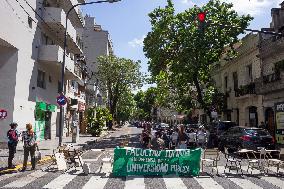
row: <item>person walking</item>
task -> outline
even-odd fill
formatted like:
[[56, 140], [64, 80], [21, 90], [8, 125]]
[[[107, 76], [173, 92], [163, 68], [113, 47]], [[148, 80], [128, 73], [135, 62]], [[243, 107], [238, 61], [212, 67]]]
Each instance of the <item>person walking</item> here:
[[165, 143], [163, 139], [161, 138], [162, 136], [160, 132], [156, 132], [155, 135], [155, 136], [151, 141], [151, 149], [154, 150], [161, 150], [165, 148]]
[[187, 134], [188, 138], [188, 144], [190, 148], [195, 148], [196, 146], [196, 133], [194, 129], [192, 127]]
[[36, 135], [33, 130], [32, 125], [32, 124], [28, 123], [30, 124], [26, 124], [26, 131], [23, 131], [22, 135], [22, 139], [24, 144], [24, 156], [23, 167], [22, 171], [24, 171], [26, 170], [27, 162], [29, 154], [30, 154], [31, 158], [32, 170], [36, 169], [35, 168], [36, 161], [35, 160], [35, 153], [37, 145], [36, 142]]
[[177, 143], [178, 145], [178, 149], [187, 149], [187, 145], [188, 137], [186, 133], [185, 134], [185, 130], [184, 125], [180, 125], [178, 133]]
[[18, 124], [14, 122], [12, 122], [11, 124], [10, 122], [10, 127], [11, 127], [8, 131], [7, 133], [8, 141], [9, 156], [8, 159], [8, 168], [10, 169], [15, 167], [12, 163], [14, 158], [14, 154], [15, 155], [18, 142], [19, 134], [16, 128], [17, 128]]
[[206, 132], [203, 127], [200, 127], [199, 131], [197, 133], [197, 143], [199, 147], [204, 148], [206, 143]]

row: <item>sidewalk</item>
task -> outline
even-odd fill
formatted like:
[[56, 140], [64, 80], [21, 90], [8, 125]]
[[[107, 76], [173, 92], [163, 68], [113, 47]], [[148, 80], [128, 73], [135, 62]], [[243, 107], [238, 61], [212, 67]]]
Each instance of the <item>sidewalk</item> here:
[[[72, 144], [76, 150], [77, 149], [84, 148], [84, 146], [89, 144], [95, 142], [99, 141], [102, 138], [106, 136], [111, 132], [108, 131], [103, 131], [103, 132], [100, 137], [94, 137], [88, 134], [80, 134], [78, 143], [72, 143], [72, 137], [64, 137], [62, 143], [63, 144]], [[54, 148], [55, 150], [58, 146], [58, 137], [55, 138], [57, 139], [43, 141], [38, 144], [39, 148], [40, 152], [41, 151], [42, 158], [43, 160], [45, 156], [52, 155]], [[23, 146], [22, 142], [19, 142], [17, 146], [17, 151], [13, 160], [13, 164], [16, 165], [22, 164], [24, 155], [23, 154]], [[0, 149], [0, 171], [6, 169], [7, 165], [8, 153], [8, 149]], [[30, 158], [29, 156], [29, 160], [30, 162]]]

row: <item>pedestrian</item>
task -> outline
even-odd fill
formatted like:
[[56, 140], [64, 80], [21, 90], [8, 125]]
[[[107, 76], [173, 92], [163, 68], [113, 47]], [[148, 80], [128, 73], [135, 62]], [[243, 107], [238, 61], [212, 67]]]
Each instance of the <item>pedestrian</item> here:
[[192, 148], [196, 147], [196, 133], [192, 127], [187, 134], [188, 136], [188, 144], [190, 148]]
[[262, 120], [261, 123], [259, 126], [259, 128], [261, 128], [265, 129], [266, 128], [264, 122]]
[[36, 165], [35, 158], [35, 153], [37, 145], [36, 140], [36, 135], [33, 130], [32, 125], [32, 124], [28, 123], [30, 124], [26, 124], [26, 131], [23, 131], [22, 135], [22, 139], [24, 144], [24, 156], [23, 167], [22, 171], [24, 171], [26, 170], [27, 162], [29, 154], [30, 154], [31, 158], [32, 170], [36, 169], [35, 168], [35, 163]]
[[177, 146], [178, 132], [178, 128], [176, 128], [172, 133], [170, 139], [171, 137], [171, 149], [173, 149]]
[[160, 137], [162, 136], [160, 132], [157, 132], [156, 131], [155, 136], [151, 141], [151, 149], [154, 150], [161, 150], [165, 148], [165, 143], [163, 139]]
[[10, 127], [11, 127], [8, 131], [7, 133], [8, 141], [9, 156], [8, 159], [8, 168], [10, 169], [15, 167], [12, 162], [13, 162], [14, 155], [15, 155], [18, 142], [19, 134], [16, 128], [17, 128], [18, 124], [14, 122], [12, 122], [11, 124], [10, 122]]
[[197, 133], [197, 142], [198, 146], [204, 148], [205, 142], [206, 144], [206, 132], [202, 126]]
[[186, 133], [185, 134], [185, 130], [184, 125], [180, 125], [179, 129], [177, 142], [178, 146], [178, 149], [187, 149], [187, 145], [188, 137]]

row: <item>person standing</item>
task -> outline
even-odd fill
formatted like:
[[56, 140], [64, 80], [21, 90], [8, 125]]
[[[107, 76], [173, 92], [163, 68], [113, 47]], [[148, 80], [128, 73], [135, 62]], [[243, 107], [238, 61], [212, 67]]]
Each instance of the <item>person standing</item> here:
[[177, 144], [178, 142], [178, 149], [187, 149], [187, 145], [188, 137], [186, 133], [185, 134], [185, 130], [184, 125], [180, 125], [178, 133]]
[[33, 130], [32, 125], [32, 124], [28, 123], [30, 124], [26, 124], [26, 131], [23, 131], [22, 138], [24, 145], [24, 156], [23, 167], [22, 171], [24, 171], [26, 170], [27, 162], [29, 154], [30, 154], [31, 158], [32, 170], [36, 169], [35, 168], [35, 163], [36, 165], [35, 158], [35, 153], [37, 145], [36, 142], [36, 135]]
[[17, 123], [13, 122], [11, 124], [10, 122], [10, 127], [11, 127], [8, 131], [7, 133], [8, 141], [9, 156], [8, 159], [8, 168], [10, 169], [16, 167], [12, 164], [14, 156], [14, 155], [16, 152], [16, 150], [18, 142], [19, 134], [17, 130], [16, 129], [18, 125]]

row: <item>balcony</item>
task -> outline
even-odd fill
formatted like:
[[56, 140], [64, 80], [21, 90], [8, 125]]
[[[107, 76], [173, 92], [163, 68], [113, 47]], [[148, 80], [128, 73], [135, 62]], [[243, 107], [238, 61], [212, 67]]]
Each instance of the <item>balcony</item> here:
[[[79, 6], [77, 6], [71, 12], [70, 11], [69, 18], [74, 26], [79, 28], [83, 28], [84, 26], [84, 18]], [[86, 1], [84, 0], [63, 0], [65, 1], [60, 1], [60, 5], [64, 10], [67, 13], [71, 7], [79, 3], [83, 3]]]
[[250, 83], [250, 84], [242, 86], [240, 86], [240, 88], [235, 89], [235, 97], [248, 97], [253, 94], [253, 95], [256, 94], [255, 85], [255, 83]]
[[[54, 34], [58, 39], [58, 41], [61, 41], [63, 46], [64, 35], [65, 29], [66, 15], [64, 11], [60, 8], [52, 7], [45, 7], [43, 13], [43, 18], [46, 24], [42, 24], [46, 29]], [[82, 50], [76, 42], [77, 40], [77, 33], [75, 29], [69, 20], [67, 22], [67, 46], [71, 49], [72, 49], [74, 54], [82, 54]]]
[[278, 73], [274, 73], [261, 77], [263, 78], [258, 78], [256, 81], [256, 93], [262, 95], [274, 92], [284, 90], [284, 71], [282, 71]]
[[[38, 61], [43, 64], [44, 64], [49, 67], [56, 72], [58, 72], [55, 74], [60, 74], [61, 68], [61, 64], [63, 61], [63, 50], [60, 46], [56, 45], [43, 45], [39, 47], [39, 52]], [[65, 58], [66, 74], [66, 79], [76, 79], [76, 77], [74, 73], [74, 61], [71, 56], [67, 56], [67, 54]]]

